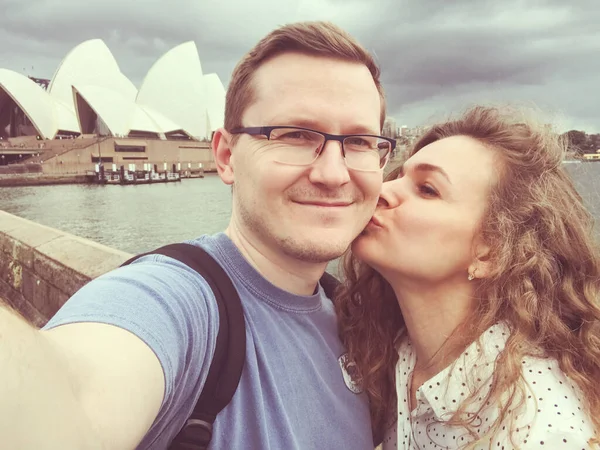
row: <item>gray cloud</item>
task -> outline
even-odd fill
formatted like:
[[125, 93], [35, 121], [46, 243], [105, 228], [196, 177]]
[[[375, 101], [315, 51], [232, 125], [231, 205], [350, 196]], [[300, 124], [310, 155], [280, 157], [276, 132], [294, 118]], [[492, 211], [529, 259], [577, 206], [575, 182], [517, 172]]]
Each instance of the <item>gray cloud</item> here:
[[256, 41], [273, 28], [288, 22], [313, 19], [331, 20], [348, 30], [375, 54], [383, 69], [383, 82], [388, 96], [389, 112], [401, 124], [418, 125], [475, 102], [515, 102], [537, 105], [559, 120], [559, 127], [600, 131], [597, 86], [600, 69], [600, 5], [594, 0], [579, 0], [570, 5], [558, 0], [498, 1], [464, 0], [451, 1], [443, 0], [294, 0], [287, 2], [264, 0], [249, 2], [238, 0], [208, 1], [186, 0], [129, 2], [112, 0], [85, 2], [77, 0], [0, 0], [0, 66], [35, 76], [50, 78], [67, 52], [82, 41], [93, 38], [102, 38], [114, 54], [123, 72], [138, 85], [155, 60], [175, 45], [193, 39], [197, 44], [204, 71], [218, 73], [225, 85], [236, 62]]
[[597, 98], [595, 94], [596, 76], [600, 69], [600, 28], [597, 24], [600, 17], [599, 6], [594, 2], [579, 1], [576, 7], [557, 2], [455, 2], [429, 1], [425, 5], [406, 3], [407, 17], [402, 26], [394, 26], [382, 21], [381, 32], [376, 41], [371, 41], [371, 46], [383, 41], [397, 43], [379, 47], [378, 55], [384, 67], [384, 79], [390, 98], [392, 112], [400, 120], [413, 124], [413, 118], [424, 120], [449, 110], [479, 101], [507, 102], [514, 101], [539, 106], [561, 119], [558, 125], [564, 127], [581, 127], [600, 131], [600, 123], [596, 108]]

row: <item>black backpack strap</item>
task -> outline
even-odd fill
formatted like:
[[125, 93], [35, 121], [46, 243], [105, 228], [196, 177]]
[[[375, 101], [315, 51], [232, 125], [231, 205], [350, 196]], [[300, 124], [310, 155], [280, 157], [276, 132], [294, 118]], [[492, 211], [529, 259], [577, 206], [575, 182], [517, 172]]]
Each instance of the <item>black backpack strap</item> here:
[[319, 281], [325, 292], [328, 298], [334, 301], [334, 295], [336, 290], [340, 284], [340, 281], [328, 272], [325, 272]]
[[246, 346], [245, 324], [242, 306], [239, 296], [228, 275], [212, 257], [201, 248], [190, 244], [177, 243], [168, 245], [147, 253], [139, 255], [127, 261], [123, 265], [129, 264], [140, 257], [152, 254], [161, 254], [180, 261], [197, 272], [207, 281], [213, 292], [217, 302], [219, 313], [219, 331], [217, 336], [215, 350], [204, 387], [191, 415], [168, 449], [173, 450], [203, 450], [207, 448], [212, 437], [213, 424], [217, 415], [231, 400], [238, 386], [245, 360]]

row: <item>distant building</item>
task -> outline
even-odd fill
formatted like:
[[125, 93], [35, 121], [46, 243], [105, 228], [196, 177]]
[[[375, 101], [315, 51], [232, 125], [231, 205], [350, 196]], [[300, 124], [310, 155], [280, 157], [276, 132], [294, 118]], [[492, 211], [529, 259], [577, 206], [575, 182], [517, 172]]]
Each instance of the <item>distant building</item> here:
[[398, 136], [398, 132], [397, 128], [396, 121], [393, 117], [388, 116], [385, 120], [382, 130], [382, 135], [388, 137], [395, 138]]
[[[102, 40], [94, 39], [82, 43], [70, 51], [60, 64], [51, 80], [28, 77], [8, 69], [0, 69], [0, 137], [5, 142], [0, 149], [5, 161], [11, 160], [10, 148], [21, 148], [17, 161], [30, 154], [39, 153], [36, 157], [41, 163], [56, 158], [60, 152], [60, 160], [74, 162], [87, 167], [104, 159], [98, 142], [111, 138], [109, 147], [129, 161], [137, 160], [165, 164], [206, 162], [208, 142], [215, 130], [224, 125], [225, 90], [217, 74], [203, 74], [195, 42], [187, 42], [170, 50], [155, 62], [138, 90], [120, 70], [115, 58]], [[195, 141], [199, 144], [188, 144], [182, 147], [182, 141]], [[199, 150], [197, 159], [190, 151], [195, 148]], [[95, 147], [85, 151], [84, 143]], [[142, 155], [151, 149], [153, 157]], [[131, 145], [126, 143], [127, 139], [136, 139]], [[71, 144], [64, 143], [65, 138], [73, 140]]]
[[0, 69], [0, 131], [5, 138], [36, 134], [43, 139], [53, 139], [59, 135], [99, 134], [117, 136], [122, 136], [146, 134], [150, 137], [166, 139], [172, 134], [185, 135], [192, 139], [201, 140], [209, 139], [212, 131], [222, 126], [224, 117], [225, 89], [216, 74], [203, 74], [196, 47], [193, 42], [187, 42], [174, 48], [157, 60], [146, 76], [139, 91], [120, 70], [116, 61], [107, 46], [99, 38], [79, 44], [62, 61], [45, 91], [40, 79], [30, 78], [8, 69]]

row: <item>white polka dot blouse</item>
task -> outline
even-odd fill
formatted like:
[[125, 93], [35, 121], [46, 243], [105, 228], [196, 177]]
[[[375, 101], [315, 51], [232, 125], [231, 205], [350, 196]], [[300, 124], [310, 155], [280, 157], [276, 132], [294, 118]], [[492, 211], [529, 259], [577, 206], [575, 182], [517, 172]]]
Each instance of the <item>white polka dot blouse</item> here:
[[[479, 389], [482, 403], [488, 391], [496, 358], [502, 350], [509, 335], [508, 326], [497, 324], [488, 329], [481, 337], [481, 344], [472, 343], [455, 362], [419, 387], [416, 393], [416, 404], [413, 411], [409, 411], [409, 389], [416, 358], [408, 338], [398, 344], [399, 360], [396, 368], [397, 412], [397, 422], [387, 430], [382, 446], [383, 450], [399, 449], [416, 450], [461, 449], [475, 439], [463, 426], [451, 425], [446, 422], [458, 408], [462, 400]], [[527, 357], [522, 362], [526, 396], [525, 406], [514, 420], [512, 427], [503, 423], [500, 431], [491, 441], [479, 443], [475, 449], [568, 450], [591, 449], [587, 442], [594, 435], [593, 426], [582, 405], [580, 392], [575, 384], [563, 374], [555, 360]], [[475, 433], [483, 437], [498, 416], [498, 406], [489, 405], [475, 419]], [[473, 411], [480, 409], [478, 404]]]

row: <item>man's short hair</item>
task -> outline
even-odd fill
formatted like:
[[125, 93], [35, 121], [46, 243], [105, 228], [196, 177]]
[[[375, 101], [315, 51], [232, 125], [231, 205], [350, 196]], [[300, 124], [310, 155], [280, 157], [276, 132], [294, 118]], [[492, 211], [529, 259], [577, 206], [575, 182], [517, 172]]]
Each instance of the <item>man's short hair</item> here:
[[252, 78], [255, 71], [268, 60], [280, 54], [291, 52], [297, 52], [313, 56], [318, 56], [336, 59], [349, 62], [354, 62], [365, 65], [370, 72], [380, 96], [381, 106], [380, 126], [382, 127], [385, 119], [385, 100], [383, 91], [380, 81], [380, 70], [371, 54], [346, 32], [332, 23], [324, 22], [301, 22], [283, 26], [271, 32], [243, 57], [234, 70], [227, 90], [225, 112], [225, 129], [230, 130], [242, 126], [242, 117], [246, 109], [254, 100], [254, 91], [252, 85]]

